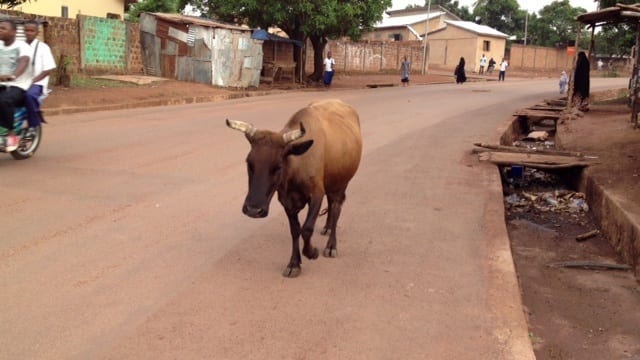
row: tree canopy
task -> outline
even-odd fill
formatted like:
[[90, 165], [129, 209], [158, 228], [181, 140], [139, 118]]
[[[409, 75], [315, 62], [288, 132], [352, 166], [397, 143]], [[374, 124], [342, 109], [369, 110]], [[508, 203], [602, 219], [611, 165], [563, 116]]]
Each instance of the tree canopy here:
[[541, 46], [553, 47], [565, 45], [575, 40], [577, 28], [581, 25], [574, 20], [576, 16], [586, 12], [585, 8], [576, 7], [572, 7], [569, 0], [557, 0], [539, 10], [539, 16], [535, 14], [529, 18], [529, 30], [528, 37], [529, 43]]
[[136, 3], [132, 3], [127, 13], [127, 21], [137, 22], [140, 14], [144, 12], [153, 12], [176, 13], [178, 12], [180, 8], [184, 6], [185, 2], [180, 0], [140, 0]]
[[514, 35], [524, 31], [524, 21], [526, 12], [520, 9], [518, 2], [515, 0], [477, 0], [474, 4], [473, 15], [477, 23], [489, 26], [509, 35]]
[[[438, 5], [446, 9], [457, 16], [466, 21], [473, 21], [473, 16], [468, 6], [460, 6], [459, 1], [457, 0], [432, 0], [430, 5]], [[426, 7], [428, 4], [428, 0], [424, 3]]]
[[[14, 7], [22, 4], [26, 2], [30, 2], [33, 0], [0, 0], [0, 7], [2, 7], [10, 9]], [[32, 1], [36, 1], [38, 0], [34, 0]]]
[[371, 29], [374, 23], [380, 20], [385, 10], [392, 5], [391, 0], [315, 0], [293, 1], [263, 0], [194, 0], [190, 3], [197, 9], [213, 18], [236, 23], [245, 23], [252, 27], [258, 27], [266, 29], [272, 26], [276, 26], [283, 30], [291, 38], [303, 41], [310, 39], [314, 48], [314, 67], [315, 71], [311, 78], [319, 79], [322, 72], [322, 56], [327, 39], [348, 36], [354, 39], [358, 39], [362, 33]]

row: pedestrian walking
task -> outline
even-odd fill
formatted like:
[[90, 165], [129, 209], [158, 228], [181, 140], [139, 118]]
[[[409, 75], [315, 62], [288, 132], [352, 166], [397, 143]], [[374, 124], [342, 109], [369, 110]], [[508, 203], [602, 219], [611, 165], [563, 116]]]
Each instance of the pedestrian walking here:
[[404, 87], [408, 87], [409, 83], [410, 63], [407, 56], [405, 55], [401, 64], [401, 82], [403, 86]]
[[464, 67], [465, 67], [465, 61], [464, 57], [461, 57], [459, 63], [456, 67], [454, 71], [454, 73], [456, 80], [456, 84], [461, 84], [465, 82], [466, 80], [466, 75]]
[[568, 78], [566, 72], [567, 71], [562, 71], [561, 74], [559, 81], [559, 90], [560, 94], [564, 94], [566, 91], [568, 83]]
[[503, 81], [505, 80], [506, 70], [508, 66], [508, 62], [503, 58], [499, 66], [500, 66], [499, 76], [498, 81]]
[[328, 51], [327, 56], [324, 60], [324, 71], [323, 78], [325, 87], [328, 88], [331, 86], [333, 75], [334, 75], [335, 59], [332, 58], [332, 54], [331, 51]]
[[485, 68], [487, 64], [487, 60], [488, 61], [484, 53], [482, 55], [479, 61], [479, 74], [482, 75], [484, 74]]

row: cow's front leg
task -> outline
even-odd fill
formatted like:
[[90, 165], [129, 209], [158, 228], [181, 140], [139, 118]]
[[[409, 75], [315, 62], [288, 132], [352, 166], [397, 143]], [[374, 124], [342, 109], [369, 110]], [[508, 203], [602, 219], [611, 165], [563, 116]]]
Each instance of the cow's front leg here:
[[292, 239], [292, 252], [291, 257], [289, 263], [282, 273], [283, 277], [289, 277], [291, 278], [296, 277], [300, 274], [301, 270], [301, 257], [299, 247], [300, 228], [300, 224], [298, 218], [298, 210], [286, 210], [289, 222], [290, 227], [290, 231]]
[[302, 228], [302, 236], [304, 241], [303, 252], [306, 258], [312, 259], [316, 259], [319, 254], [319, 250], [311, 245], [311, 239], [314, 229], [317, 218], [321, 208], [323, 196], [322, 194], [318, 195], [313, 195], [309, 202], [309, 210], [306, 219]]

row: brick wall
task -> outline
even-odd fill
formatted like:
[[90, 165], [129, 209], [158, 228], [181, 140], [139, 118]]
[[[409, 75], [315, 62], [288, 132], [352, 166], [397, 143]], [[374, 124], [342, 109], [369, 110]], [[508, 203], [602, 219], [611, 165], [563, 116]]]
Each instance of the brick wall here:
[[127, 72], [131, 74], [142, 74], [144, 70], [140, 37], [140, 27], [139, 23], [129, 23], [128, 21], [126, 30], [127, 32], [127, 57], [126, 61], [127, 65]]
[[[63, 57], [67, 58], [68, 63], [67, 68], [68, 73], [73, 73], [78, 72], [80, 65], [80, 45], [78, 35], [78, 23], [76, 19], [60, 18], [44, 18], [48, 22], [44, 28], [44, 40], [50, 47], [59, 69]], [[57, 77], [53, 76], [54, 80]]]

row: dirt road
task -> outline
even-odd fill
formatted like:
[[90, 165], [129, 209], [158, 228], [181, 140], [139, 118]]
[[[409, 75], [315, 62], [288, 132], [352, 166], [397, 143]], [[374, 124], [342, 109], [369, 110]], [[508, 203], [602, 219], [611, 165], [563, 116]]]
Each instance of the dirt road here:
[[[4, 195], [0, 211], [3, 232], [0, 244], [0, 334], [0, 358], [70, 358], [375, 359], [533, 359], [519, 296], [504, 223], [500, 185], [495, 167], [479, 165], [469, 153], [472, 142], [496, 140], [497, 130], [513, 111], [555, 92], [555, 80], [542, 81], [471, 84], [287, 94], [217, 103], [80, 114], [52, 118], [39, 153], [31, 160], [16, 163], [7, 156], [0, 158], [0, 190]], [[361, 114], [365, 149], [361, 169], [350, 186], [339, 229], [339, 258], [303, 262], [303, 275], [293, 280], [280, 277], [291, 251], [286, 218], [276, 202], [268, 219], [256, 220], [244, 217], [240, 210], [246, 187], [244, 157], [249, 148], [243, 136], [223, 126], [226, 117], [253, 122], [256, 126], [277, 130], [296, 109], [317, 98], [337, 97], [354, 105]], [[325, 239], [316, 233], [314, 243], [321, 246]], [[625, 80], [601, 79], [608, 84]]]

